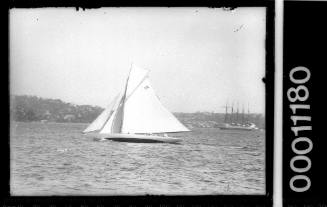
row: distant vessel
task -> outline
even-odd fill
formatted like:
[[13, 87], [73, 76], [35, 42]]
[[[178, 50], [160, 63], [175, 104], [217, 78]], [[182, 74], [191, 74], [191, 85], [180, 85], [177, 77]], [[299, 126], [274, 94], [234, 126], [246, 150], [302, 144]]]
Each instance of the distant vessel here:
[[115, 141], [130, 142], [162, 142], [173, 143], [180, 142], [181, 138], [170, 137], [165, 133], [182, 132], [191, 131], [181, 123], [162, 105], [150, 84], [148, 76], [149, 71], [132, 65], [124, 89], [122, 93], [118, 94], [110, 105], [82, 132], [96, 137]]
[[226, 103], [225, 110], [225, 115], [224, 122], [221, 126], [217, 127], [223, 130], [242, 130], [249, 131], [258, 129], [256, 125], [254, 123], [250, 123], [249, 120], [249, 107], [248, 110], [248, 117], [246, 121], [245, 118], [244, 111], [244, 107], [243, 105], [242, 114], [242, 120], [240, 124], [239, 117], [239, 111], [238, 106], [237, 104], [236, 120], [233, 118], [235, 117], [233, 105], [232, 103], [231, 109], [231, 113], [229, 117], [228, 116], [228, 106]]

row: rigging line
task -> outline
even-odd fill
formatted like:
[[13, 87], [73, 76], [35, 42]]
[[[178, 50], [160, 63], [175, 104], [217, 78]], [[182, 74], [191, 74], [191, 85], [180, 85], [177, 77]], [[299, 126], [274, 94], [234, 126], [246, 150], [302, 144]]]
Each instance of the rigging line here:
[[119, 128], [121, 128], [122, 122], [123, 120], [122, 119], [123, 115], [122, 117], [123, 111], [123, 101], [124, 97], [121, 98], [123, 99], [120, 99], [119, 103], [115, 111], [113, 112], [115, 113], [114, 116], [111, 127], [111, 132], [114, 132], [114, 129], [117, 125], [116, 121], [117, 121], [119, 114], [121, 118], [120, 122], [120, 124]]
[[[128, 85], [129, 79], [133, 65], [133, 63], [131, 63], [131, 65], [128, 77], [127, 78], [125, 88], [124, 94], [122, 99], [122, 103], [120, 104], [122, 104], [121, 109], [122, 110], [121, 113], [121, 122], [119, 131], [122, 132], [123, 123], [124, 115], [124, 110], [126, 95]], [[115, 120], [116, 118], [118, 113], [116, 113]]]
[[125, 102], [130, 98], [139, 87], [145, 80], [147, 78], [150, 71], [146, 71], [148, 72], [146, 74], [140, 82], [133, 90], [129, 96], [125, 98]]

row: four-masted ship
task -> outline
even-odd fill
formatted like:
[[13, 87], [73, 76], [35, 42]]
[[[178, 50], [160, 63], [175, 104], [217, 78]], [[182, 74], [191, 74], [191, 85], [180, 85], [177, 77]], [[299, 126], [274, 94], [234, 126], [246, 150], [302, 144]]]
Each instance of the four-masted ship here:
[[[245, 116], [244, 109], [244, 105], [242, 109], [242, 114], [239, 113], [239, 109], [237, 104], [237, 109], [235, 113], [234, 111], [234, 107], [233, 103], [231, 107], [229, 107], [226, 103], [225, 108], [225, 112], [224, 123], [218, 127], [223, 130], [244, 130], [249, 131], [258, 129], [256, 125], [255, 124], [250, 122], [250, 115], [249, 106], [248, 108], [248, 112], [247, 116]], [[232, 108], [231, 109], [230, 115], [228, 112], [228, 108]]]

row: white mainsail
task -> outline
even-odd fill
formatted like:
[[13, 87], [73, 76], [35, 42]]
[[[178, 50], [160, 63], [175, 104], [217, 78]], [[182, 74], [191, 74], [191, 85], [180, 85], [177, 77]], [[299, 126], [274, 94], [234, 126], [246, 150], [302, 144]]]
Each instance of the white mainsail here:
[[[124, 134], [147, 133], [155, 133], [176, 132], [191, 131], [178, 121], [176, 117], [163, 106], [156, 95], [149, 81], [148, 76], [149, 71], [143, 69], [135, 66], [132, 66], [125, 88], [125, 93], [117, 100], [112, 108], [110, 115], [102, 115], [102, 114], [98, 117], [99, 121], [91, 127], [93, 123], [87, 128], [102, 128], [100, 134], [122, 133]], [[100, 118], [100, 116], [107, 117], [107, 119], [103, 118]], [[108, 114], [104, 110], [103, 114]], [[102, 120], [106, 120], [105, 124]]]
[[123, 123], [122, 129], [122, 133], [154, 133], [173, 132], [190, 131], [182, 124], [162, 105], [151, 86], [147, 77], [138, 87], [128, 98], [125, 103]]

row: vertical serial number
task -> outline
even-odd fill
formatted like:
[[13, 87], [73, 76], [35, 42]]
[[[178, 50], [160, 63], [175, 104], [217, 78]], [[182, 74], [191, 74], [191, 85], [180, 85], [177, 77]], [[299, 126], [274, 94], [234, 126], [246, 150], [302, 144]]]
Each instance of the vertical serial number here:
[[[307, 154], [312, 150], [313, 144], [311, 138], [303, 136], [303, 132], [312, 130], [310, 106], [307, 102], [309, 95], [309, 91], [306, 84], [310, 79], [311, 74], [309, 69], [305, 67], [300, 66], [292, 69], [289, 74], [290, 81], [294, 84], [294, 87], [290, 87], [287, 91], [287, 96], [289, 103], [290, 110], [292, 111], [292, 115], [289, 117], [292, 121], [292, 125], [290, 129], [293, 133], [294, 136], [291, 145], [292, 152], [295, 154], [290, 161], [290, 167], [294, 174], [289, 181], [289, 185], [291, 189], [295, 192], [304, 192], [310, 189], [311, 184], [311, 180], [306, 174], [310, 169], [312, 164], [310, 159]], [[305, 162], [304, 166], [299, 167], [296, 163], [300, 161]], [[300, 150], [298, 146], [302, 146]]]

